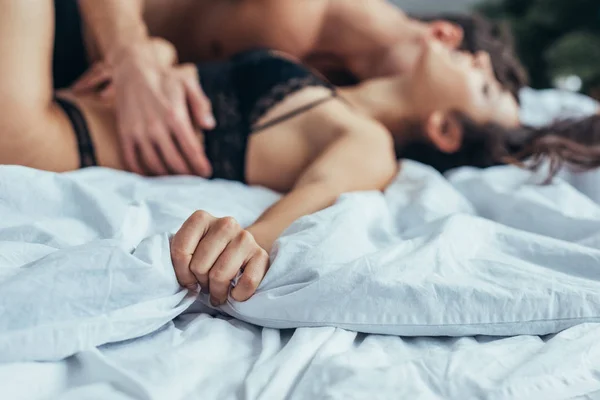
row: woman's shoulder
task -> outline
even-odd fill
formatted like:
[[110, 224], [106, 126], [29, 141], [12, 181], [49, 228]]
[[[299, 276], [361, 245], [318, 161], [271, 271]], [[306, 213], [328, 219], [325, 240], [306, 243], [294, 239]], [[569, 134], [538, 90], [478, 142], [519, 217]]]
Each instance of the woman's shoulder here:
[[390, 131], [382, 124], [376, 120], [358, 111], [342, 99], [337, 98], [329, 103], [319, 111], [320, 118], [313, 119], [315, 126], [327, 126], [327, 130], [336, 132], [334, 136], [337, 140], [348, 139], [353, 143], [357, 145], [352, 148], [360, 148], [361, 157], [372, 159], [383, 165], [395, 167], [397, 165], [393, 137]]
[[332, 101], [320, 110], [320, 117], [341, 133], [350, 135], [365, 136], [378, 139], [386, 143], [391, 143], [393, 140], [391, 133], [385, 126], [378, 121], [356, 110], [355, 108], [340, 97], [335, 97]]

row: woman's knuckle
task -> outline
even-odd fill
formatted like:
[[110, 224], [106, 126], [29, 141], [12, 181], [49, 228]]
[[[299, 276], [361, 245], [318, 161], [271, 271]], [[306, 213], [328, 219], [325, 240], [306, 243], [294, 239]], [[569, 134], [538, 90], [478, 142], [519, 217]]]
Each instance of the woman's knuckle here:
[[248, 290], [253, 291], [258, 287], [262, 279], [258, 276], [253, 274], [244, 274], [240, 280], [240, 285], [241, 283], [243, 287]]
[[209, 215], [208, 214], [206, 211], [202, 210], [196, 210], [195, 212], [194, 210], [193, 216], [196, 218], [204, 218]]
[[179, 267], [185, 266], [188, 265], [189, 261], [189, 257], [186, 253], [179, 249], [175, 247], [171, 249], [171, 256], [174, 266]]
[[260, 261], [264, 262], [268, 262], [269, 258], [269, 253], [265, 250], [263, 248], [259, 247], [257, 251], [257, 257]]
[[197, 210], [191, 215], [190, 219], [192, 222], [200, 224], [209, 220], [211, 215], [207, 212], [203, 210]]
[[219, 220], [219, 228], [222, 230], [229, 232], [237, 230], [239, 226], [236, 220], [232, 217], [224, 217]]
[[256, 241], [254, 241], [254, 237], [250, 232], [246, 230], [242, 230], [238, 235], [240, 242], [244, 244], [252, 244]]
[[222, 269], [218, 268], [212, 268], [208, 274], [208, 278], [213, 282], [221, 283], [226, 282], [227, 278], [226, 280], [225, 274], [224, 274]]
[[196, 263], [192, 263], [190, 267], [190, 271], [199, 279], [205, 279], [206, 277], [206, 271], [203, 269], [201, 264]]

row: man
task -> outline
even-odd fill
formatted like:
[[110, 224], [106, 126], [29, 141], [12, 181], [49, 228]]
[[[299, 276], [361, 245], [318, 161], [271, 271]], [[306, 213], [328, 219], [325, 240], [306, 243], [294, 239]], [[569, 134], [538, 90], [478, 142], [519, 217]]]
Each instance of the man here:
[[[115, 94], [119, 131], [124, 158], [129, 169], [135, 172], [161, 175], [172, 173], [210, 175], [210, 166], [196, 138], [194, 129], [211, 129], [214, 125], [209, 102], [202, 93], [199, 82], [180, 79], [172, 65], [163, 65], [150, 42], [150, 37], [161, 37], [174, 46], [180, 62], [195, 62], [226, 58], [238, 52], [258, 47], [268, 47], [283, 51], [304, 61], [321, 71], [336, 84], [351, 83], [375, 77], [402, 73], [413, 61], [416, 56], [406, 44], [427, 35], [433, 36], [450, 48], [465, 48], [474, 52], [492, 47], [503, 49], [504, 41], [495, 39], [481, 21], [465, 18], [452, 22], [442, 19], [417, 20], [409, 18], [400, 9], [384, 0], [347, 1], [341, 0], [163, 0], [106, 1], [81, 0], [80, 5], [85, 24], [84, 28], [88, 58], [93, 61], [104, 60], [103, 64], [91, 70], [73, 89], [82, 92], [92, 89], [112, 76], [110, 92]], [[513, 54], [509, 49], [490, 53], [502, 84], [510, 83], [506, 76], [506, 57], [500, 58], [494, 55]], [[60, 28], [60, 13], [57, 13], [57, 32]], [[69, 2], [74, 0], [57, 0], [56, 5]], [[475, 40], [479, 35], [488, 39], [481, 40]]]

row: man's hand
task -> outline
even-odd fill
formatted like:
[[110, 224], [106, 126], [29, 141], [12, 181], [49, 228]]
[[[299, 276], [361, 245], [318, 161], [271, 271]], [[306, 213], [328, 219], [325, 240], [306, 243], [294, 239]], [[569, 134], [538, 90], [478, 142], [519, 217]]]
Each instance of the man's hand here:
[[177, 278], [182, 286], [193, 289], [199, 284], [204, 289], [208, 289], [212, 305], [220, 305], [226, 302], [232, 282], [239, 272], [243, 271], [239, 280], [231, 292], [231, 297], [237, 301], [245, 301], [253, 295], [268, 270], [269, 264], [269, 258], [267, 252], [256, 243], [252, 234], [240, 227], [238, 223], [231, 217], [222, 218], [218, 219], [203, 211], [197, 211], [187, 220], [173, 238], [171, 244], [171, 256]]
[[164, 63], [155, 48], [155, 44], [148, 34], [148, 29], [143, 19], [144, 0], [79, 0], [82, 18], [89, 30], [103, 60], [107, 63], [111, 70], [117, 116], [118, 129], [125, 165], [130, 171], [159, 175], [170, 173], [211, 175], [211, 168], [202, 150], [200, 142], [195, 136], [194, 128], [213, 129], [215, 124], [209, 101], [202, 92], [197, 74], [189, 75], [174, 67], [174, 62]]
[[[108, 101], [112, 104], [114, 104], [115, 91], [113, 82], [113, 70], [107, 61], [97, 61], [71, 86], [71, 90], [76, 94], [82, 95], [95, 94]], [[178, 62], [176, 49], [171, 43], [161, 38], [154, 37], [150, 39], [150, 44], [160, 64], [167, 66], [174, 66]]]
[[201, 89], [198, 76], [193, 65], [175, 66], [168, 62], [169, 54], [161, 44], [157, 46], [156, 42], [148, 41], [121, 50], [102, 64], [96, 66], [73, 87], [74, 92], [82, 92], [102, 84], [106, 85], [102, 92], [103, 97], [114, 97], [119, 133], [125, 165], [132, 172], [155, 175], [178, 174], [193, 174], [207, 177], [211, 175], [211, 168], [197, 135], [196, 129], [213, 129], [215, 125], [210, 102]]

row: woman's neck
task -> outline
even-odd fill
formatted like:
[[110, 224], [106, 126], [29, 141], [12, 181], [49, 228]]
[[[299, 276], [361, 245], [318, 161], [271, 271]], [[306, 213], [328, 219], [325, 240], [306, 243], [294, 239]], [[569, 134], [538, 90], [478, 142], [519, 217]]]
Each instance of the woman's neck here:
[[413, 120], [416, 114], [416, 110], [414, 110], [408, 95], [408, 82], [407, 78], [397, 77], [395, 78], [386, 78], [372, 79], [355, 86], [338, 89], [340, 96], [346, 100], [361, 113], [377, 121], [386, 127], [394, 136], [396, 140], [401, 139], [396, 137], [400, 135], [407, 122]]

